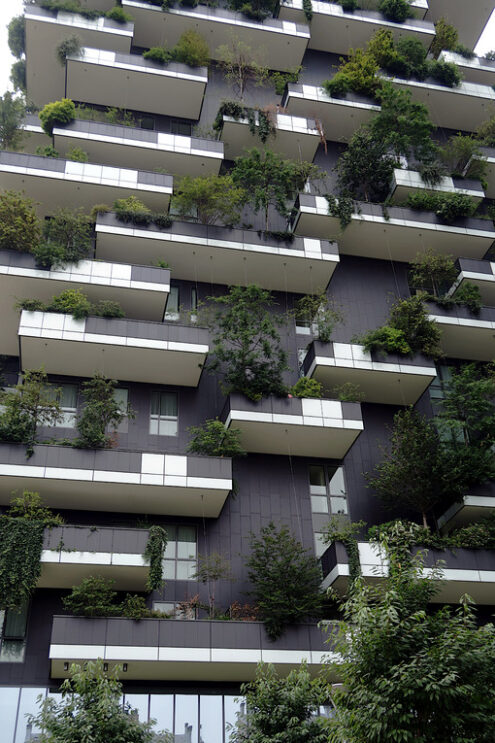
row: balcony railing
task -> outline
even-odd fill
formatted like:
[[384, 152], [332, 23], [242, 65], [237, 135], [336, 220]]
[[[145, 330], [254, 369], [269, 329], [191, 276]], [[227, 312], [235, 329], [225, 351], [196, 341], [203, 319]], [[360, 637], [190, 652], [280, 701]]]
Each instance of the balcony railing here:
[[129, 261], [138, 260], [149, 263], [165, 258], [173, 270], [174, 278], [226, 285], [256, 283], [265, 288], [272, 290], [306, 293], [314, 290], [316, 274], [319, 285], [327, 285], [339, 261], [337, 245], [328, 241], [295, 236], [291, 239], [281, 240], [268, 234], [219, 226], [176, 221], [166, 230], [125, 224], [120, 221], [112, 214], [99, 215], [96, 225], [96, 256], [108, 260], [116, 259]]
[[454, 283], [448, 293], [449, 296], [455, 296], [456, 292], [463, 287], [466, 282], [476, 285], [480, 292], [482, 303], [489, 307], [495, 307], [495, 263], [488, 260], [480, 260], [461, 258], [457, 262], [459, 273]]
[[371, 354], [360, 345], [340, 343], [324, 343], [313, 341], [303, 362], [303, 374], [320, 382], [326, 395], [331, 396], [335, 387], [349, 382], [357, 385], [366, 402], [400, 405], [414, 405], [436, 376], [435, 366], [431, 360], [419, 355], [411, 357]]
[[209, 517], [214, 518], [218, 516], [232, 487], [232, 467], [230, 458], [205, 457], [165, 454], [138, 451], [78, 449], [59, 445], [36, 445], [32, 456], [26, 460], [25, 445], [1, 443], [0, 448], [0, 502], [7, 505], [11, 500], [13, 490], [26, 487], [39, 492], [47, 506], [56, 509], [67, 509]]
[[115, 318], [89, 317], [77, 320], [70, 315], [47, 312], [32, 312], [22, 311], [18, 330], [20, 347], [21, 363], [26, 370], [43, 367], [48, 374], [90, 377], [98, 370], [110, 378], [154, 384], [166, 384], [193, 387], [197, 386], [208, 351], [208, 330], [198, 327]]
[[480, 181], [460, 178], [453, 178], [449, 176], [444, 176], [438, 184], [431, 185], [424, 182], [419, 172], [411, 170], [401, 169], [395, 169], [393, 175], [390, 197], [393, 203], [400, 203], [406, 199], [411, 194], [420, 193], [425, 191], [452, 194], [457, 193], [469, 196], [473, 201], [480, 202], [486, 196]]
[[349, 403], [323, 399], [289, 398], [280, 398], [270, 397], [257, 402], [252, 402], [240, 394], [233, 393], [229, 396], [221, 416], [226, 428], [232, 427], [240, 430], [242, 446], [249, 452], [290, 456], [321, 457], [338, 459], [343, 458], [364, 428], [360, 405], [356, 403]]
[[495, 308], [489, 307], [483, 307], [479, 313], [474, 314], [464, 307], [456, 306], [450, 310], [431, 302], [428, 306], [429, 318], [437, 323], [441, 331], [440, 345], [445, 355], [451, 358], [455, 358], [482, 361], [491, 361], [495, 356]]
[[[301, 160], [312, 162], [321, 141], [321, 135], [314, 120], [278, 113], [272, 117], [275, 128], [275, 135], [267, 140], [266, 146], [287, 158], [293, 157], [295, 152]], [[244, 154], [245, 150], [259, 145], [259, 140], [256, 135], [251, 133], [248, 118], [241, 118], [237, 120], [229, 116], [224, 116], [222, 130], [220, 136], [224, 143], [226, 159], [231, 160]], [[258, 114], [256, 114], [256, 126], [258, 127]]]
[[84, 618], [65, 616], [54, 616], [50, 647], [51, 675], [55, 678], [67, 677], [71, 662], [101, 658], [110, 665], [125, 664], [123, 678], [131, 680], [148, 679], [166, 680], [245, 681], [254, 678], [257, 665], [261, 662], [272, 663], [284, 676], [304, 660], [315, 675], [320, 669], [324, 657], [331, 655], [332, 645], [324, 641], [330, 636], [313, 624], [290, 626], [279, 640], [272, 641], [268, 638], [261, 622], [205, 621], [176, 621], [163, 619], [143, 619], [138, 622], [121, 618]]
[[461, 72], [464, 79], [468, 81], [483, 85], [493, 85], [495, 82], [495, 61], [476, 56], [470, 59], [451, 51], [443, 51], [440, 56], [440, 60], [456, 64]]

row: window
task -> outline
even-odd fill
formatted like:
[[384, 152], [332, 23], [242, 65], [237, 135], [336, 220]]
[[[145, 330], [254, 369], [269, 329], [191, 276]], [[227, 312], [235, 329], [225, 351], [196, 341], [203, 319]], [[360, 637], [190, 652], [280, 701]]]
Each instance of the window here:
[[28, 601], [19, 611], [8, 610], [0, 612], [0, 662], [21, 663], [24, 661], [26, 631], [28, 612]]
[[338, 466], [310, 465], [309, 470], [310, 488], [311, 506], [313, 514], [348, 514], [347, 499], [343, 466]]
[[165, 311], [164, 319], [170, 321], [178, 321], [180, 317], [179, 302], [179, 288], [176, 286], [171, 286], [166, 306]]
[[[452, 367], [439, 364], [437, 367], [437, 376], [432, 382], [429, 388], [430, 399], [434, 414], [437, 415], [441, 412], [443, 400], [448, 390], [452, 375]], [[439, 436], [442, 441], [455, 441], [460, 443], [464, 443], [464, 430], [461, 425], [458, 429], [446, 425], [441, 421], [437, 420], [436, 425]]]
[[191, 136], [192, 129], [192, 125], [190, 123], [179, 120], [172, 119], [170, 123], [170, 133], [175, 135], [186, 136]]
[[163, 392], [157, 391], [152, 393], [151, 398], [150, 429], [150, 434], [169, 436], [177, 436], [178, 432], [178, 415], [177, 394], [173, 392]]
[[192, 323], [197, 323], [198, 296], [197, 287], [191, 287], [191, 310], [190, 319]]
[[63, 414], [63, 419], [54, 425], [57, 427], [66, 428], [74, 428], [76, 424], [77, 412], [77, 404], [78, 386], [74, 384], [59, 383], [54, 383], [47, 386], [46, 390], [51, 397], [59, 402], [61, 406]]
[[[128, 399], [129, 393], [128, 389], [124, 388], [115, 388], [113, 396], [118, 405], [121, 412], [126, 413], [128, 408]], [[127, 414], [126, 416], [117, 427], [117, 433], [128, 433], [128, 419]]]
[[197, 533], [195, 527], [187, 526], [167, 526], [168, 542], [164, 557], [163, 568], [163, 576], [165, 580], [191, 580], [197, 568]]
[[153, 604], [153, 610], [162, 612], [171, 615], [171, 618], [177, 620], [193, 620], [197, 619], [197, 609], [193, 608], [187, 609], [178, 607], [182, 602], [176, 602], [154, 601]]

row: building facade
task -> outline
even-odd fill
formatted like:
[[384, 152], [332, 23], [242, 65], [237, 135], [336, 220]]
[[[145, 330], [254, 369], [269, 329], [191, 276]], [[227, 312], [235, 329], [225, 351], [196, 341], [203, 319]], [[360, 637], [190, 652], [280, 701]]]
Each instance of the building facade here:
[[[413, 0], [413, 16], [401, 23], [387, 19], [372, 0], [351, 12], [336, 4], [312, 0], [312, 18], [302, 0], [283, 1], [271, 17], [258, 21], [223, 6], [181, 4], [167, 9], [152, 0], [122, 0], [121, 7], [133, 19], [122, 22], [104, 16], [113, 5], [105, 0], [81, 0], [81, 14], [29, 4], [25, 8], [26, 96], [33, 110], [26, 118], [23, 151], [0, 151], [0, 189], [21, 191], [36, 202], [40, 218], [47, 219], [60, 207], [85, 210], [134, 195], [154, 213], [171, 215], [165, 225], [124, 223], [111, 211], [95, 216], [92, 257], [61, 269], [41, 269], [31, 254], [0, 250], [1, 319], [0, 342], [5, 387], [13, 387], [26, 370], [43, 368], [60, 392], [64, 418], [56, 427], [42, 428], [30, 458], [21, 444], [0, 442], [0, 503], [5, 511], [14, 491], [35, 490], [66, 523], [45, 532], [40, 583], [22, 615], [4, 611], [0, 622], [0, 743], [35, 741], [37, 731], [25, 722], [39, 695], [55, 691], [73, 663], [102, 657], [107, 665], [122, 664], [125, 699], [182, 743], [225, 743], [243, 703], [238, 697], [241, 682], [252, 679], [259, 661], [272, 662], [283, 673], [305, 660], [316, 671], [329, 647], [316, 620], [292, 627], [277, 641], [270, 642], [260, 621], [210, 620], [193, 608], [195, 596], [207, 603], [208, 587], [194, 578], [200, 556], [220, 553], [230, 564], [234, 579], [218, 581], [215, 604], [223, 610], [250, 602], [246, 562], [252, 536], [270, 522], [289, 527], [295, 537], [322, 562], [323, 586], [344, 587], [350, 571], [340, 544], [325, 545], [320, 537], [331, 516], [376, 524], [390, 519], [362, 477], [381, 460], [395, 412], [408, 404], [431, 416], [446, 367], [460, 360], [491, 361], [494, 356], [495, 311], [491, 305], [495, 227], [490, 219], [472, 216], [447, 225], [433, 213], [403, 207], [400, 200], [426, 187], [411, 164], [395, 170], [389, 207], [362, 202], [344, 231], [329, 211], [326, 195], [336, 189], [335, 165], [355, 130], [379, 113], [379, 103], [353, 91], [331, 98], [320, 85], [336, 73], [341, 55], [366, 44], [379, 29], [391, 30], [394, 38], [413, 37], [429, 50], [435, 36], [435, 22], [444, 17], [458, 29], [460, 43], [474, 47], [495, 4], [490, 0], [475, 0], [467, 11], [462, 0]], [[291, 318], [281, 327], [281, 344], [288, 356], [287, 386], [306, 376], [322, 382], [325, 398], [265, 397], [254, 403], [235, 391], [225, 396], [218, 376], [201, 368], [211, 358], [212, 335], [201, 323], [201, 308], [233, 286], [259, 285], [273, 294], [275, 314]], [[315, 163], [324, 173], [324, 187], [309, 186], [295, 197], [290, 224], [271, 207], [268, 233], [263, 215], [245, 207], [240, 225], [203, 224], [176, 216], [172, 196], [181, 178], [224, 174], [248, 148], [265, 146], [289, 159]], [[457, 260], [459, 283], [466, 279], [479, 285], [485, 305], [476, 317], [464, 308], [431, 307], [431, 316], [441, 327], [444, 357], [439, 365], [422, 355], [383, 357], [365, 352], [355, 338], [387, 322], [392, 297], [410, 297], [409, 264], [426, 247]], [[495, 62], [443, 52], [462, 69], [463, 81], [454, 89], [427, 81], [393, 80], [427, 105], [440, 143], [459, 131], [472, 133], [495, 112]], [[76, 437], [75, 421], [83, 406], [82, 384], [98, 372], [118, 381], [117, 399], [136, 414], [120, 423], [111, 449], [72, 449], [61, 444]], [[143, 594], [149, 608], [175, 615], [174, 619], [85, 618], [68, 616], [60, 599], [90, 574], [112, 578], [118, 591]], [[455, 601], [467, 589], [484, 607], [495, 604], [491, 553], [460, 551], [446, 568], [447, 587], [441, 601]], [[271, 71], [261, 84], [249, 77], [240, 105], [259, 113], [243, 116], [217, 115], [223, 101], [240, 97], [222, 64], [222, 46], [240, 42]], [[45, 301], [66, 289], [83, 289], [91, 301], [116, 300], [126, 313], [121, 319], [14, 309], [19, 296]], [[214, 418], [240, 429], [245, 458], [207, 457], [189, 453], [190, 429]], [[188, 29], [198, 32], [210, 46], [211, 64], [200, 68], [173, 61], [161, 65], [141, 53], [164, 44], [171, 49]], [[341, 316], [327, 344], [319, 340], [315, 319], [301, 318], [296, 309], [299, 298], [325, 290]], [[164, 525], [168, 535], [162, 591], [145, 592], [149, 567], [143, 555], [151, 524]], [[439, 188], [443, 193], [464, 193], [487, 206], [495, 196], [495, 150], [486, 148], [487, 182], [446, 176]], [[82, 113], [64, 126], [56, 124], [50, 141], [59, 157], [38, 154], [49, 142], [37, 113], [45, 104], [65, 98], [75, 101]], [[471, 520], [494, 507], [489, 485], [440, 517]], [[332, 399], [329, 390], [349, 382], [360, 387], [361, 402]], [[55, 53], [60, 43], [76, 35], [80, 45], [60, 63]], [[365, 541], [359, 544], [364, 575], [377, 565]], [[258, 135], [263, 117], [271, 119], [272, 135], [264, 145]], [[74, 147], [84, 150], [87, 161], [73, 161]]]

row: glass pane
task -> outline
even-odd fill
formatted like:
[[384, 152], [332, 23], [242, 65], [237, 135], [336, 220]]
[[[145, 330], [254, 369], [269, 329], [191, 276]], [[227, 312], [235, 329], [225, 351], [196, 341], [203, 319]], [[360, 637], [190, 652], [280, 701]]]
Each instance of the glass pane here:
[[197, 290], [194, 286], [191, 290], [191, 310], [196, 310], [198, 305], [198, 295]]
[[63, 408], [69, 408], [75, 410], [77, 407], [77, 397], [78, 389], [77, 385], [67, 384], [61, 385], [61, 390], [60, 403]]
[[8, 610], [6, 616], [4, 627], [3, 636], [8, 639], [23, 639], [26, 631], [28, 603], [19, 611]]
[[37, 699], [41, 694], [44, 699], [46, 692], [46, 688], [26, 688], [21, 689], [21, 695], [19, 709], [16, 732], [15, 743], [26, 743], [35, 740], [35, 735], [41, 732], [36, 726], [28, 726], [26, 718], [26, 714], [37, 714], [39, 710]]
[[160, 395], [160, 416], [177, 417], [177, 393], [162, 392]]
[[153, 605], [153, 610], [163, 612], [161, 613], [171, 614], [175, 612], [175, 602], [168, 602], [154, 601], [152, 605]]
[[178, 528], [178, 550], [177, 557], [184, 559], [196, 559], [196, 527], [182, 526]]
[[[175, 698], [176, 699], [175, 710], [175, 723], [174, 732], [177, 740], [181, 743], [198, 743], [198, 699], [197, 695], [185, 695], [177, 694]], [[181, 736], [179, 739], [177, 736]]]
[[221, 743], [223, 736], [223, 713], [222, 696], [204, 695], [200, 695], [200, 739], [201, 743]]
[[20, 689], [17, 687], [2, 687], [0, 690], [0, 718], [2, 729], [2, 739], [7, 743], [12, 743], [14, 736], [18, 701]]
[[178, 432], [177, 420], [169, 420], [161, 418], [160, 417], [158, 425], [158, 434], [168, 436], [176, 436]]
[[347, 499], [344, 497], [331, 497], [330, 501], [331, 505], [331, 510], [332, 514], [347, 514], [348, 512], [347, 503]]
[[177, 567], [176, 580], [191, 580], [193, 575], [196, 571], [196, 563], [193, 561], [177, 561]]
[[158, 416], [159, 414], [160, 397], [160, 393], [157, 391], [153, 391], [151, 394], [151, 415], [154, 416]]
[[328, 513], [329, 509], [328, 504], [328, 500], [326, 496], [316, 495], [311, 495], [311, 508], [313, 513]]
[[126, 412], [128, 404], [128, 389], [124, 388], [115, 388], [113, 392], [113, 396], [119, 407], [122, 412]]
[[319, 465], [309, 465], [309, 471], [310, 485], [315, 486], [321, 487], [325, 487], [325, 480], [324, 467]]
[[170, 558], [175, 558], [176, 554], [176, 528], [173, 526], [166, 526], [167, 535], [168, 539], [167, 544], [165, 551], [165, 557]]
[[225, 741], [228, 743], [230, 739], [232, 730], [235, 726], [239, 716], [243, 715], [245, 706], [244, 701], [240, 698], [224, 695], [224, 709], [225, 731]]
[[165, 312], [165, 319], [173, 320], [178, 319], [179, 313], [179, 288], [175, 286], [171, 286], [169, 294], [167, 301]]
[[175, 580], [175, 569], [176, 563], [172, 560], [163, 560], [163, 578], [166, 580]]
[[23, 663], [25, 655], [25, 640], [4, 640], [2, 643], [0, 653], [0, 661], [11, 663]]
[[324, 537], [322, 533], [314, 533], [315, 545], [315, 555], [317, 558], [321, 557], [327, 548], [327, 544], [323, 540]]
[[157, 732], [166, 731], [172, 732], [173, 728], [173, 695], [165, 694], [150, 694], [150, 719], [156, 720], [152, 728]]
[[138, 717], [141, 722], [148, 722], [148, 712], [149, 694], [125, 694], [125, 703], [129, 705], [132, 709], [137, 711]]
[[338, 467], [332, 476], [329, 470], [329, 489], [331, 495], [341, 495], [346, 493], [346, 490], [344, 478], [344, 471], [343, 467]]

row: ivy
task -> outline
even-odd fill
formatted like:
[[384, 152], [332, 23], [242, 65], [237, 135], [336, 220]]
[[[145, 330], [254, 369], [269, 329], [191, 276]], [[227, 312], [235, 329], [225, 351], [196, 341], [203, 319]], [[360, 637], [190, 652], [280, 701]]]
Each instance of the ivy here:
[[353, 522], [344, 521], [333, 515], [323, 534], [323, 540], [327, 545], [337, 541], [343, 543], [347, 553], [349, 564], [349, 573], [351, 590], [354, 583], [361, 575], [361, 570], [358, 545], [357, 535], [366, 525], [365, 521]]
[[19, 611], [29, 598], [37, 583], [41, 572], [41, 556], [43, 544], [43, 535], [45, 526], [42, 521], [33, 521], [23, 518], [13, 518], [1, 515], [0, 520], [0, 609]]
[[328, 204], [328, 213], [330, 216], [338, 218], [340, 223], [341, 229], [343, 230], [352, 222], [352, 216], [355, 211], [354, 202], [352, 198], [344, 196], [336, 197], [332, 194], [327, 194], [326, 197]]
[[168, 536], [166, 531], [163, 527], [156, 525], [152, 525], [149, 530], [149, 535], [144, 554], [144, 557], [149, 560], [150, 568], [146, 586], [148, 591], [159, 590], [164, 586], [163, 575], [163, 560], [168, 541]]
[[220, 132], [223, 128], [225, 115], [238, 121], [242, 118], [247, 119], [250, 132], [252, 136], [259, 137], [260, 141], [265, 144], [269, 137], [276, 137], [276, 127], [272, 118], [273, 112], [268, 108], [254, 108], [242, 105], [236, 101], [231, 100], [227, 100], [222, 102], [217, 112], [213, 125], [215, 131]]
[[302, 6], [303, 10], [306, 20], [311, 21], [313, 17], [313, 11], [312, 4], [311, 0], [302, 0]]

